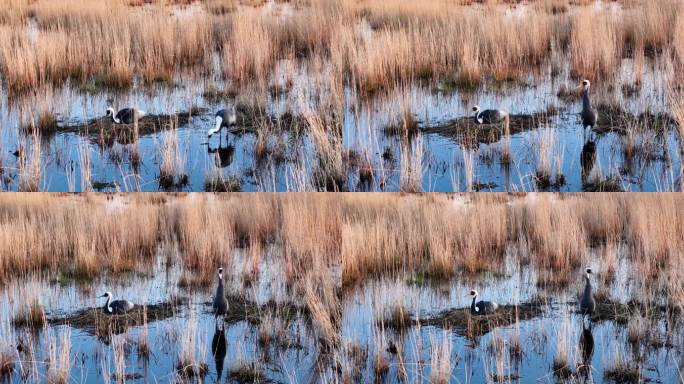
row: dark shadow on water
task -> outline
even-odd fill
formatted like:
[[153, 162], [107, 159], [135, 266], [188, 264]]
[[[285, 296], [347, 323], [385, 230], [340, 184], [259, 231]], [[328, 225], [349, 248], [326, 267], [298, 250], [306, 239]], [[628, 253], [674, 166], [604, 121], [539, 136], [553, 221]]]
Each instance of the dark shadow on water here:
[[216, 383], [220, 382], [223, 372], [223, 366], [226, 355], [227, 349], [227, 345], [226, 341], [225, 330], [217, 328], [213, 336], [211, 344], [211, 351], [214, 358], [217, 375]]
[[235, 150], [235, 146], [231, 144], [226, 143], [225, 148], [221, 142], [217, 148], [212, 148], [208, 145], [208, 154], [214, 155], [216, 166], [223, 168], [230, 166], [233, 162]]
[[581, 156], [580, 160], [582, 171], [582, 181], [584, 185], [589, 175], [593, 169], [596, 161], [596, 142], [593, 140], [589, 140], [584, 144], [581, 152]]
[[594, 349], [594, 340], [591, 328], [591, 324], [586, 328], [583, 323], [583, 327], [579, 342], [579, 349], [581, 352], [581, 362], [577, 369], [579, 375], [583, 378], [585, 382], [591, 382], [592, 361]]

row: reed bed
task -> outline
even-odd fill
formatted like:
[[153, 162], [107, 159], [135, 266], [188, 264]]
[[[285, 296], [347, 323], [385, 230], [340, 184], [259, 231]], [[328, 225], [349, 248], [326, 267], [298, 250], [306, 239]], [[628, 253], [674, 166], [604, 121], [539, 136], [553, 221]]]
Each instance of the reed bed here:
[[[681, 248], [684, 242], [681, 230], [684, 223], [678, 214], [684, 202], [678, 194], [649, 195], [627, 194], [576, 195], [533, 194], [516, 197], [503, 194], [485, 195], [380, 196], [358, 195], [347, 197], [344, 202], [342, 225], [342, 284], [349, 285], [373, 275], [406, 271], [434, 278], [447, 278], [460, 273], [501, 270], [506, 251], [512, 246], [523, 249], [524, 258], [540, 271], [553, 271], [554, 279], [561, 281], [588, 262], [590, 247], [623, 243], [629, 247], [631, 259], [638, 265], [633, 273], [655, 279], [662, 273], [679, 276], [677, 264], [682, 257]], [[673, 293], [681, 291], [673, 283], [666, 288]]]
[[649, 276], [657, 274], [664, 266], [677, 265], [684, 245], [684, 222], [678, 213], [684, 203], [678, 194], [625, 194], [571, 195], [545, 194], [511, 195], [388, 195], [356, 194], [332, 196], [318, 195], [231, 194], [143, 195], [138, 196], [89, 194], [79, 195], [20, 194], [0, 195], [0, 280], [7, 280], [14, 274], [48, 269], [65, 273], [74, 278], [91, 278], [103, 272], [135, 271], [147, 266], [161, 247], [177, 247], [180, 261], [186, 268], [207, 272], [208, 281], [217, 265], [231, 262], [234, 248], [259, 249], [272, 244], [282, 249], [286, 276], [297, 279], [309, 275], [311, 268], [342, 264], [342, 282], [348, 284], [370, 275], [397, 270], [420, 270], [434, 277], [448, 277], [462, 271], [471, 273], [499, 267], [509, 246], [524, 244], [534, 265], [561, 273], [573, 270], [587, 261], [589, 247], [612, 246], [621, 242], [629, 247], [631, 256]]
[[191, 72], [200, 76], [220, 75], [237, 85], [259, 83], [266, 86], [279, 60], [307, 60], [320, 70], [329, 70], [338, 83], [352, 83], [362, 95], [418, 80], [441, 79], [466, 87], [478, 86], [485, 78], [497, 81], [522, 80], [551, 62], [569, 62], [574, 76], [595, 80], [612, 76], [626, 51], [636, 59], [643, 55], [682, 62], [682, 7], [680, 2], [669, 0], [633, 0], [594, 6], [569, 0], [541, 1], [520, 5], [510, 13], [512, 4], [474, 4], [468, 1], [428, 0], [419, 4], [408, 0], [383, 1], [323, 0], [276, 3], [275, 7], [262, 7], [264, 2], [206, 1], [164, 1], [144, 2], [125, 0], [108, 0], [100, 2], [57, 0], [9, 0], [0, 12], [0, 72], [10, 94], [24, 93], [48, 84], [60, 84], [68, 80], [98, 88], [126, 88], [137, 82], [172, 82], [182, 72]]
[[[684, 221], [681, 216], [682, 197], [676, 194], [610, 194], [588, 195], [531, 194], [525, 195], [490, 194], [484, 195], [382, 195], [366, 194], [322, 195], [222, 194], [156, 195], [82, 195], [8, 194], [0, 197], [0, 281], [8, 281], [12, 276], [47, 270], [61, 278], [90, 279], [105, 273], [147, 270], [161, 249], [178, 249], [170, 256], [193, 274], [193, 284], [208, 285], [217, 266], [229, 267], [234, 260], [233, 251], [237, 248], [245, 249], [249, 258], [245, 273], [255, 275], [264, 250], [273, 244], [280, 250], [283, 272], [302, 294], [312, 315], [320, 319], [320, 336], [331, 344], [339, 343], [333, 336], [337, 289], [373, 276], [400, 271], [415, 272], [424, 278], [445, 279], [461, 274], [502, 271], [508, 250], [513, 248], [543, 276], [553, 270], [553, 284], [561, 284], [590, 261], [591, 248], [605, 253], [604, 267], [607, 273], [615, 268], [616, 247], [626, 247], [635, 275], [653, 281], [669, 292], [675, 306], [682, 302], [684, 292], [676, 283], [684, 273], [679, 267], [684, 247]], [[341, 266], [340, 275], [329, 269]]]
[[230, 262], [233, 249], [241, 247], [249, 248], [272, 244], [282, 247], [288, 275], [292, 277], [304, 276], [312, 265], [325, 266], [339, 264], [340, 233], [339, 222], [339, 204], [331, 197], [256, 195], [210, 195], [194, 194], [173, 197], [169, 195], [140, 195], [136, 196], [88, 194], [80, 195], [19, 194], [0, 196], [0, 241], [6, 245], [0, 255], [0, 280], [8, 280], [14, 275], [49, 269], [75, 279], [90, 279], [104, 272], [142, 271], [153, 261], [160, 247], [177, 247], [181, 256], [178, 261], [191, 270], [206, 272], [199, 275], [209, 281], [218, 265]]

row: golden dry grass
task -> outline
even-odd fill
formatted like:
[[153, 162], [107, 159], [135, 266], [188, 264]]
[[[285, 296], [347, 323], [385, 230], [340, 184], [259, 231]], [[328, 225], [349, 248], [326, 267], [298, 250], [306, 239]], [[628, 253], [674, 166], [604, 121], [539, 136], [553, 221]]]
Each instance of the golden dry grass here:
[[[324, 320], [334, 318], [336, 289], [373, 276], [400, 271], [418, 271], [425, 277], [448, 278], [461, 273], [496, 272], [502, 269], [506, 254], [513, 247], [542, 274], [553, 271], [553, 279], [566, 282], [570, 275], [588, 262], [591, 247], [605, 255], [604, 266], [607, 273], [616, 267], [616, 244], [625, 244], [635, 273], [650, 279], [666, 274], [672, 278], [664, 280], [673, 297], [684, 298], [684, 291], [676, 283], [684, 274], [680, 266], [684, 244], [684, 220], [681, 215], [684, 197], [677, 194], [535, 194], [523, 195], [491, 194], [452, 195], [356, 194], [263, 194], [113, 195], [90, 194], [78, 195], [18, 194], [0, 195], [0, 281], [15, 275], [48, 269], [75, 278], [91, 278], [101, 273], [143, 270], [149, 266], [160, 248], [179, 249], [176, 261], [195, 274], [201, 283], [209, 284], [217, 265], [231, 266], [234, 248], [245, 248], [249, 259], [246, 273], [257, 274], [261, 254], [270, 244], [278, 247], [284, 273], [291, 282], [298, 284], [312, 315], [320, 318], [319, 337], [337, 345], [331, 331], [337, 325]], [[334, 270], [341, 265], [341, 284], [337, 283]]]
[[259, 194], [229, 195], [194, 194], [184, 196], [145, 194], [115, 196], [97, 194], [67, 195], [34, 194], [9, 194], [0, 196], [0, 243], [5, 245], [0, 253], [0, 280], [5, 280], [14, 275], [47, 269], [81, 279], [91, 278], [106, 271], [117, 272], [141, 270], [149, 266], [162, 245], [176, 245], [181, 252], [179, 261], [188, 269], [206, 272], [199, 274], [209, 282], [216, 267], [222, 263], [230, 263], [233, 249], [237, 247], [261, 247], [272, 243], [282, 247], [288, 276], [294, 278], [306, 275], [311, 267], [334, 265], [340, 246], [338, 205], [332, 196], [282, 195]]
[[[372, 275], [402, 271], [418, 271], [427, 276], [441, 278], [463, 273], [500, 270], [507, 249], [513, 244], [522, 247], [524, 255], [539, 271], [553, 271], [555, 279], [563, 280], [573, 271], [588, 262], [590, 245], [626, 243], [639, 274], [653, 278], [666, 267], [677, 266], [682, 256], [684, 220], [678, 215], [684, 203], [683, 197], [676, 194], [592, 194], [564, 195], [542, 194], [510, 199], [506, 194], [468, 195], [452, 199], [444, 195], [410, 196], [362, 194], [346, 197], [343, 210], [342, 255], [343, 285], [348, 285]], [[673, 277], [681, 274], [680, 268], [670, 268]], [[682, 291], [672, 284], [672, 293]]]
[[261, 3], [227, 0], [193, 1], [154, 1], [141, 7], [140, 1], [110, 0], [95, 2], [84, 0], [9, 0], [0, 12], [0, 70], [10, 94], [25, 92], [47, 84], [60, 84], [68, 79], [101, 87], [129, 87], [138, 75], [145, 82], [171, 82], [177, 74], [187, 70], [202, 76], [214, 71], [214, 57], [219, 59], [218, 72], [236, 84], [259, 83], [266, 86], [280, 59], [309, 59], [319, 71], [330, 68], [336, 83], [352, 83], [362, 95], [421, 79], [447, 79], [461, 86], [476, 86], [486, 79], [500, 81], [521, 79], [553, 60], [570, 63], [574, 76], [593, 80], [611, 76], [621, 61], [624, 51], [640, 50], [650, 56], [661, 56], [682, 63], [682, 20], [681, 3], [673, 0], [630, 0], [600, 7], [560, 0], [541, 0], [510, 11], [511, 4], [474, 4], [470, 1], [432, 0], [417, 2], [406, 0], [320, 0], [279, 3], [274, 7], [263, 7]]
[[[0, 195], [0, 282], [32, 271], [70, 272], [75, 277], [93, 277], [103, 273], [148, 269], [160, 249], [172, 250], [158, 255], [170, 257], [208, 285], [218, 264], [230, 269], [236, 247], [244, 251], [248, 273], [258, 273], [259, 257], [271, 245], [278, 251], [272, 254], [301, 303], [323, 352], [335, 354], [342, 344], [342, 287], [385, 273], [420, 273], [433, 279], [448, 278], [458, 274], [502, 271], [507, 252], [516, 246], [520, 251], [513, 255], [536, 271], [551, 271], [554, 279], [563, 280], [590, 261], [589, 246], [606, 247], [598, 256], [601, 272], [610, 273], [609, 263], [616, 264], [613, 245], [626, 245], [633, 277], [639, 276], [650, 289], [665, 289], [669, 304], [684, 304], [682, 256], [684, 247], [684, 219], [681, 215], [684, 197], [679, 194], [228, 194], [40, 194], [18, 193]], [[450, 355], [448, 342], [432, 344], [430, 352], [434, 367], [430, 382], [448, 382]], [[49, 340], [53, 344], [50, 376], [59, 383], [68, 371], [70, 344]], [[389, 312], [379, 311], [383, 327], [401, 329], [413, 321], [404, 307], [396, 306]], [[204, 362], [193, 357], [206, 355], [205, 347], [180, 351], [181, 366], [201, 370]], [[196, 334], [190, 319], [182, 344], [191, 346]], [[272, 326], [265, 322], [258, 338], [267, 346]], [[379, 352], [375, 366], [379, 374], [385, 370], [385, 353]], [[518, 307], [502, 308], [511, 320], [518, 319]], [[42, 318], [42, 310], [35, 305], [35, 322]], [[470, 319], [466, 309], [453, 314]], [[260, 308], [259, 315], [270, 317]], [[631, 333], [637, 335], [637, 323]]]

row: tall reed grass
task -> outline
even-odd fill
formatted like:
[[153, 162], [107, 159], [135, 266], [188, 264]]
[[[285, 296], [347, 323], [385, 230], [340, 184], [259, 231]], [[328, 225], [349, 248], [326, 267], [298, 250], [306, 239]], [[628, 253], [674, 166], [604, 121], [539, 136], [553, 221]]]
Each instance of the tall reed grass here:
[[0, 71], [10, 94], [23, 93], [47, 84], [61, 84], [67, 80], [114, 88], [130, 87], [138, 77], [144, 82], [171, 82], [178, 74], [191, 72], [200, 76], [221, 75], [237, 86], [258, 83], [266, 86], [280, 60], [306, 60], [334, 78], [338, 84], [352, 83], [361, 94], [369, 94], [416, 80], [445, 79], [459, 86], [475, 87], [485, 79], [499, 81], [523, 79], [549, 62], [569, 61], [574, 77], [596, 79], [612, 76], [625, 53], [638, 50], [650, 57], [673, 58], [682, 65], [682, 3], [673, 0], [625, 1], [620, 8], [604, 4], [596, 7], [572, 6], [566, 1], [542, 3], [509, 13], [509, 5], [474, 5], [443, 0], [429, 0], [418, 3], [407, 0], [386, 1], [318, 0], [288, 5], [279, 4], [273, 9], [237, 6], [235, 2], [206, 1], [199, 7], [187, 7], [176, 2], [151, 2], [144, 7], [127, 0], [86, 1], [56, 0], [51, 1], [9, 0], [0, 12]]
[[285, 269], [289, 277], [296, 278], [306, 275], [313, 264], [323, 267], [339, 264], [340, 233], [339, 222], [339, 204], [332, 196], [315, 198], [310, 195], [279, 196], [266, 194], [233, 196], [229, 195], [191, 194], [186, 196], [160, 195], [119, 195], [112, 199], [100, 194], [68, 195], [28, 194], [0, 195], [0, 243], [6, 245], [0, 253], [0, 280], [8, 279], [13, 275], [48, 269], [75, 278], [92, 278], [103, 272], [116, 272], [145, 269], [157, 253], [159, 247], [169, 245], [178, 247], [180, 256], [178, 261], [191, 270], [195, 270], [208, 281], [214, 276], [215, 268], [224, 263], [230, 263], [233, 250], [237, 247], [253, 247], [274, 244], [282, 246]]
[[258, 273], [259, 253], [271, 245], [277, 246], [282, 261], [282, 271], [289, 281], [298, 284], [311, 313], [319, 314], [321, 337], [336, 345], [330, 331], [337, 324], [323, 321], [335, 317], [320, 310], [335, 311], [339, 285], [348, 285], [369, 277], [397, 271], [418, 271], [425, 277], [440, 279], [460, 274], [501, 271], [508, 251], [514, 246], [540, 272], [553, 272], [554, 278], [562, 280], [589, 263], [591, 246], [606, 255], [604, 262], [607, 272], [615, 268], [617, 249], [628, 252], [637, 274], [650, 279], [669, 275], [673, 278], [661, 280], [674, 296], [684, 296], [676, 281], [684, 272], [680, 267], [684, 242], [683, 197], [677, 194], [542, 194], [402, 195], [353, 194], [331, 195], [268, 194], [108, 195], [56, 195], [19, 193], [0, 195], [0, 281], [7, 281], [14, 275], [47, 270], [74, 278], [92, 278], [102, 273], [142, 270], [150, 265], [159, 249], [178, 249], [170, 253], [201, 282], [210, 283], [218, 266], [230, 267], [235, 249], [244, 248], [250, 259], [251, 273]]
[[643, 262], [639, 273], [646, 273], [650, 276], [663, 271], [663, 266], [676, 264], [683, 254], [679, 251], [684, 243], [681, 230], [684, 222], [677, 214], [684, 203], [678, 194], [645, 195], [633, 194], [570, 195], [532, 194], [520, 198], [501, 194], [487, 195], [419, 196], [379, 196], [362, 194], [345, 198], [343, 212], [342, 253], [343, 285], [348, 285], [367, 277], [394, 271], [419, 271], [423, 274], [437, 278], [449, 277], [459, 273], [471, 273], [481, 271], [496, 271], [501, 267], [507, 247], [515, 245], [527, 250], [534, 266], [540, 270], [551, 270], [559, 280], [588, 262], [589, 246], [623, 242], [629, 247], [632, 257]]

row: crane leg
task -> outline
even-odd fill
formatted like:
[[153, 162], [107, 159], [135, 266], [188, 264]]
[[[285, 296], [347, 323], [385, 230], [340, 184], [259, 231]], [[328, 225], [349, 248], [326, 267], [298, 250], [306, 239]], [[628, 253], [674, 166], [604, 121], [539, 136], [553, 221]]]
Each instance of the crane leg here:
[[215, 316], [215, 329], [217, 330], [221, 330], [222, 328], [223, 322], [219, 320], [220, 318], [220, 317], [217, 313]]

